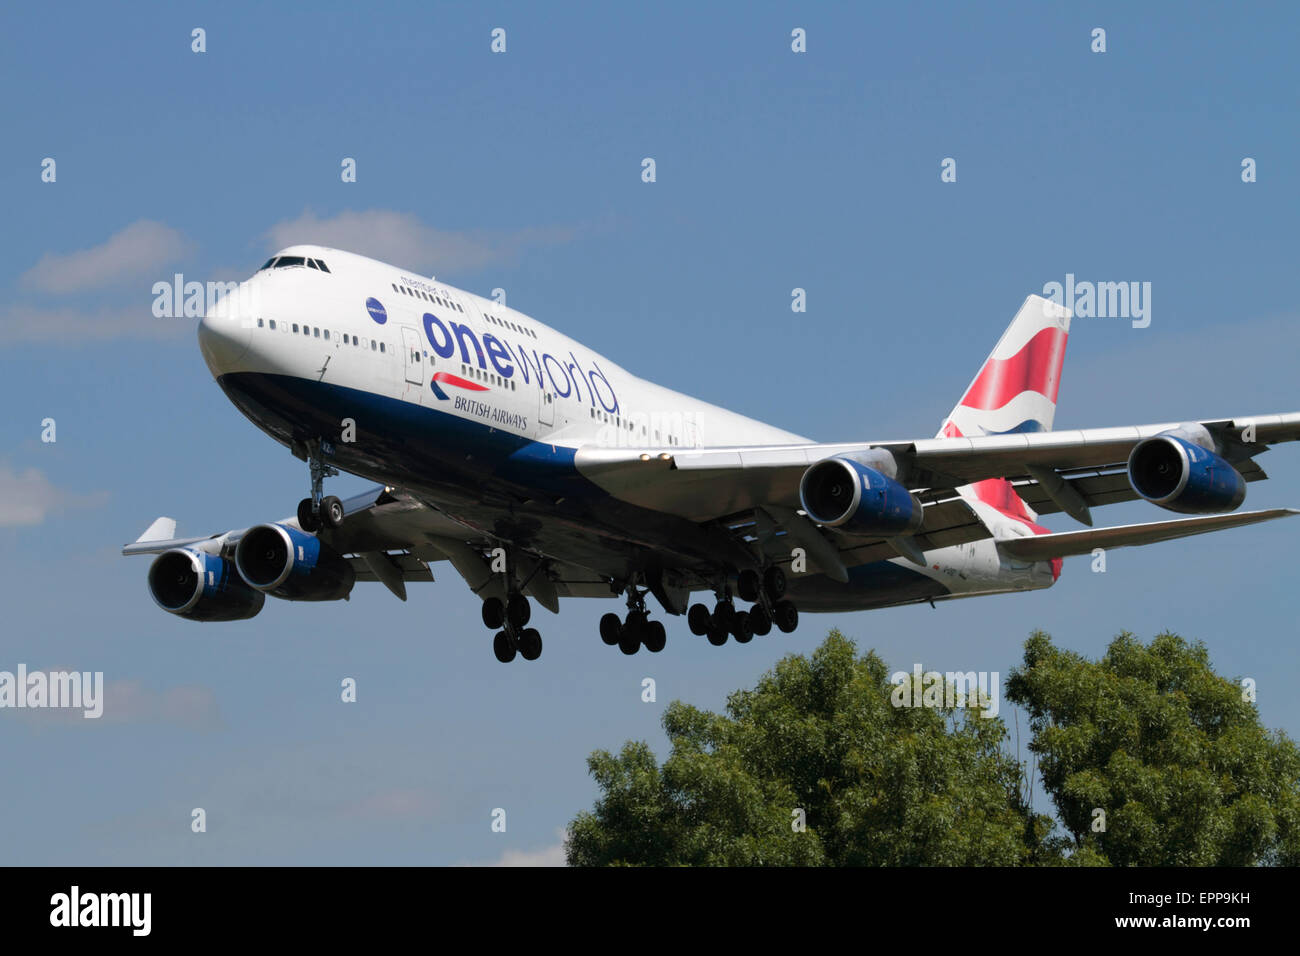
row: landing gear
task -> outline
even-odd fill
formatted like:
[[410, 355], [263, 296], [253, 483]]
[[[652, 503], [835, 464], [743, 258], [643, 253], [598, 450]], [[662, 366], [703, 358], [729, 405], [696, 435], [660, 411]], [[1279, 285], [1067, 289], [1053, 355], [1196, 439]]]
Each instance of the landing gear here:
[[652, 653], [659, 653], [666, 645], [666, 629], [662, 622], [649, 619], [645, 604], [645, 592], [638, 590], [635, 585], [629, 584], [627, 588], [628, 613], [622, 622], [615, 613], [608, 613], [602, 616], [600, 623], [600, 633], [603, 642], [608, 645], [617, 645], [624, 655], [633, 655], [643, 646]]
[[542, 649], [542, 638], [537, 629], [526, 627], [531, 617], [531, 607], [527, 598], [516, 588], [513, 574], [507, 573], [508, 590], [505, 599], [495, 596], [485, 598], [480, 609], [484, 626], [497, 632], [493, 640], [494, 655], [503, 663], [509, 663], [518, 655], [529, 661], [539, 659]]
[[[325, 462], [326, 456], [334, 450], [329, 443], [314, 439], [305, 443], [305, 458], [309, 467], [311, 478], [311, 495], [300, 502], [297, 509], [297, 517], [300, 527], [308, 533], [315, 533], [323, 527], [331, 529], [339, 527], [344, 519], [344, 510], [341, 500], [334, 496], [323, 496], [323, 483], [325, 478], [339, 475], [339, 471]], [[299, 449], [295, 444], [295, 454]]]
[[753, 637], [768, 635], [774, 624], [785, 633], [794, 631], [798, 623], [798, 611], [791, 601], [784, 599], [787, 583], [785, 572], [778, 565], [770, 565], [761, 572], [752, 568], [742, 569], [737, 577], [737, 594], [742, 600], [754, 603], [748, 610], [736, 610], [729, 591], [719, 589], [717, 602], [712, 612], [702, 603], [692, 604], [687, 615], [691, 633], [707, 637], [711, 645], [722, 646], [730, 635], [739, 643], [749, 643]]

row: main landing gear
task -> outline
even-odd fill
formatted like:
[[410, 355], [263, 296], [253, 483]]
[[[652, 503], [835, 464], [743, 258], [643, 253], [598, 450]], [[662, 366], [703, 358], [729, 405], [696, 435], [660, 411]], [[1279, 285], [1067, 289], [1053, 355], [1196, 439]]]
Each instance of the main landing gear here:
[[311, 496], [299, 502], [297, 512], [298, 525], [307, 533], [315, 533], [323, 527], [331, 529], [339, 527], [344, 520], [344, 510], [341, 500], [335, 496], [323, 496], [323, 482], [326, 477], [338, 476], [339, 471], [326, 463], [324, 456], [332, 451], [332, 446], [317, 439], [306, 442], [306, 458], [311, 474]]
[[601, 637], [604, 643], [611, 646], [617, 645], [625, 655], [635, 654], [643, 646], [652, 653], [659, 653], [666, 645], [666, 628], [660, 620], [649, 620], [645, 604], [645, 591], [638, 591], [635, 586], [629, 585], [627, 589], [627, 600], [628, 610], [625, 620], [621, 621], [618, 615], [611, 612], [602, 616], [599, 627]]
[[779, 566], [771, 565], [761, 575], [753, 569], [745, 569], [739, 575], [737, 589], [740, 599], [754, 603], [748, 611], [736, 609], [729, 590], [720, 591], [712, 614], [702, 602], [692, 605], [688, 612], [688, 625], [694, 634], [707, 637], [710, 643], [716, 646], [725, 644], [729, 635], [742, 644], [750, 642], [755, 635], [764, 636], [769, 633], [774, 623], [781, 632], [792, 633], [798, 626], [798, 610], [792, 602], [784, 599], [786, 584], [785, 574]]
[[510, 663], [518, 655], [529, 661], [539, 659], [542, 649], [542, 637], [535, 628], [526, 627], [531, 617], [531, 605], [523, 594], [512, 588], [505, 601], [497, 597], [489, 597], [483, 601], [481, 612], [484, 624], [491, 629], [499, 629], [494, 637], [493, 648], [496, 658], [503, 663]]

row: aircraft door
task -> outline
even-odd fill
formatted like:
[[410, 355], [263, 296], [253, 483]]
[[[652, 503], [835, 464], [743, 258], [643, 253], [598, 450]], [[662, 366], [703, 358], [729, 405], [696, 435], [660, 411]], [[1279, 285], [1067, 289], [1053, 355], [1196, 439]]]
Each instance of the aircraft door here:
[[402, 326], [401, 331], [404, 353], [405, 382], [406, 380], [405, 398], [410, 401], [421, 402], [423, 394], [425, 380], [431, 372], [426, 375], [426, 363], [422, 351], [422, 344], [418, 333], [413, 328]]

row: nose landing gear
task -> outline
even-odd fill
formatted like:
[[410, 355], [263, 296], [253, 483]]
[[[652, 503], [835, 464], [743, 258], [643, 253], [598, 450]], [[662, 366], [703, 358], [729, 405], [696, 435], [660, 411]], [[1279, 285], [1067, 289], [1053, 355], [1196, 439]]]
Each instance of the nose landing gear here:
[[305, 442], [305, 456], [311, 474], [311, 496], [299, 502], [296, 514], [300, 528], [309, 533], [315, 533], [323, 527], [332, 529], [341, 526], [345, 515], [341, 500], [335, 496], [323, 496], [323, 482], [326, 477], [337, 476], [340, 471], [326, 463], [325, 457], [333, 451], [331, 443], [316, 440]]

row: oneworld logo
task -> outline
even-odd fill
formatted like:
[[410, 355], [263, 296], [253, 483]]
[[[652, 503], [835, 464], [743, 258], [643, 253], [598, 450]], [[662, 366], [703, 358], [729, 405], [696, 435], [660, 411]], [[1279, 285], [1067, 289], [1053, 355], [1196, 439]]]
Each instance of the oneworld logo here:
[[82, 893], [77, 885], [72, 885], [69, 893], [56, 893], [51, 898], [50, 925], [56, 927], [131, 927], [134, 936], [149, 936], [151, 929], [151, 893]]
[[381, 325], [385, 324], [387, 320], [387, 314], [385, 309], [381, 302], [375, 298], [371, 297], [366, 300], [366, 308], [372, 320]]
[[[432, 313], [423, 314], [423, 325], [427, 340], [435, 355], [443, 359], [458, 357], [460, 362], [509, 379], [518, 375], [527, 384], [534, 384], [540, 389], [549, 388], [559, 398], [571, 398], [613, 414], [620, 412], [618, 400], [607, 378], [594, 361], [587, 370], [572, 352], [559, 356], [518, 345], [512, 346], [506, 339], [489, 332], [480, 336], [469, 326], [454, 320], [444, 321]], [[455, 382], [435, 376], [432, 387], [440, 399], [448, 396], [439, 386], [439, 382], [467, 387], [463, 378]]]

